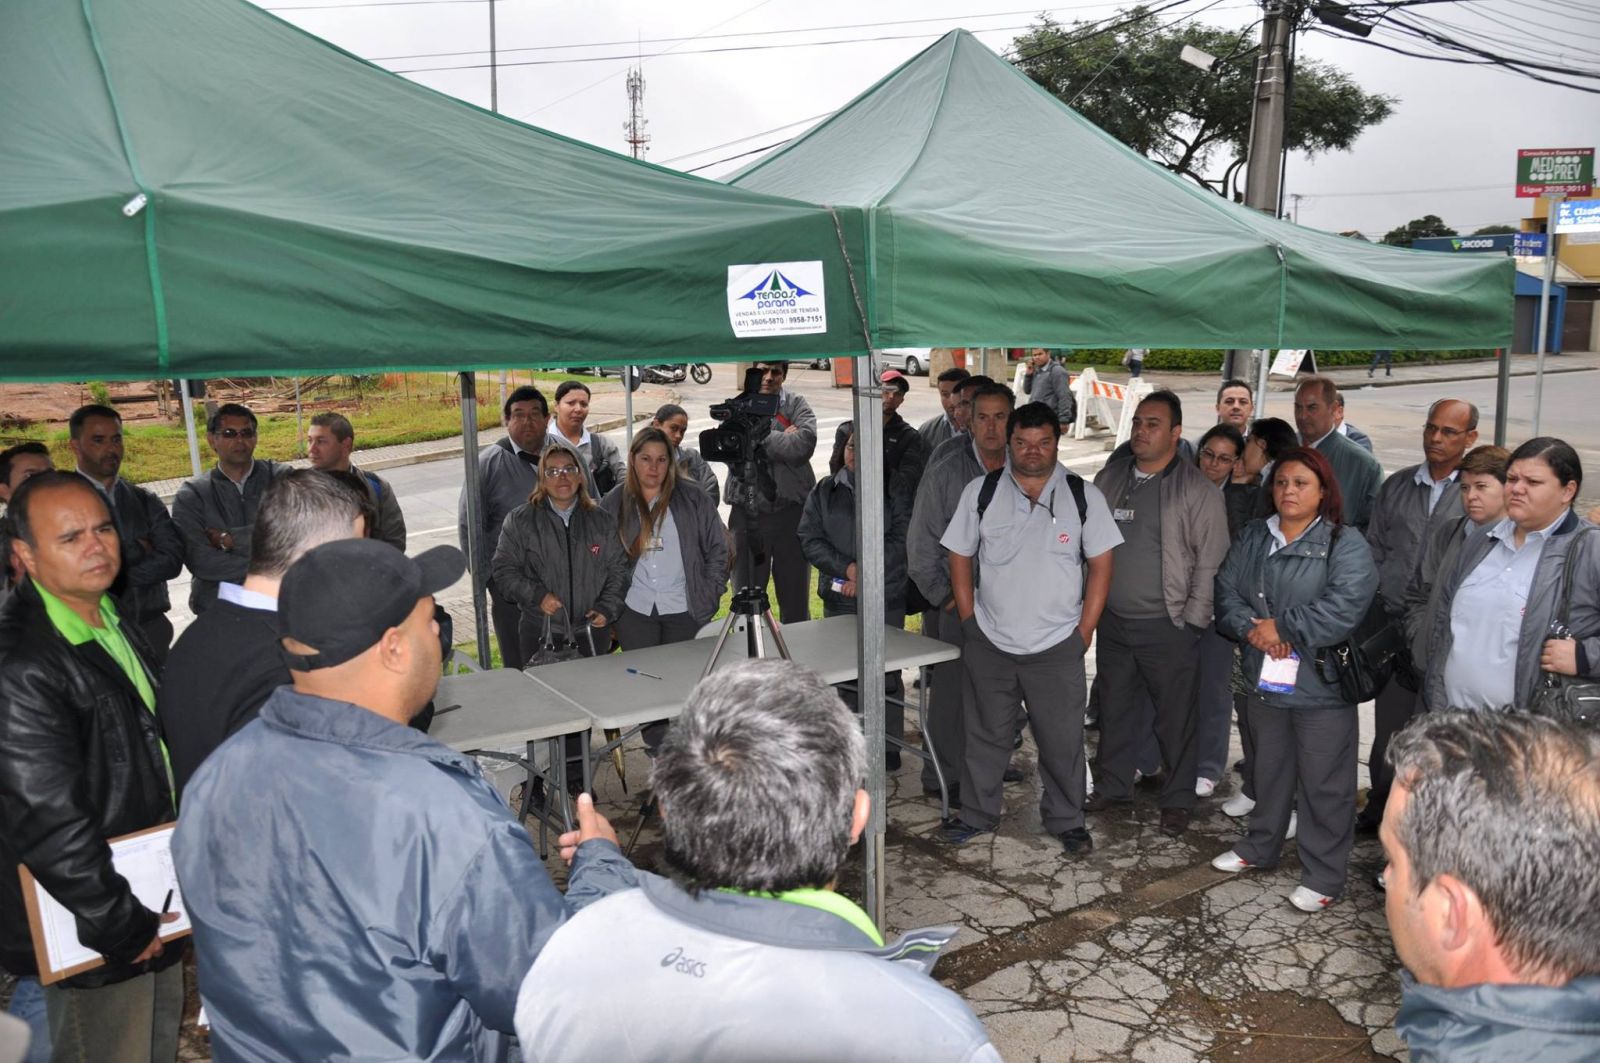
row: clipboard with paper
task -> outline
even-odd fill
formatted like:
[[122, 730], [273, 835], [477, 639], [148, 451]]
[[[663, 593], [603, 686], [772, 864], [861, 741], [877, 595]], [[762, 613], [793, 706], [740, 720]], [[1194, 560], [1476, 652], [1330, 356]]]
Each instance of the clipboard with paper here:
[[[148, 909], [160, 913], [170, 890], [173, 895], [169, 911], [178, 915], [177, 921], [161, 924], [160, 940], [168, 942], [191, 933], [191, 924], [182, 896], [171, 853], [171, 842], [177, 823], [169, 823], [109, 840], [114, 867], [127, 881], [136, 898]], [[41, 983], [47, 985], [106, 964], [105, 957], [79, 941], [75, 916], [36, 880], [25, 865], [19, 865], [19, 875]]]

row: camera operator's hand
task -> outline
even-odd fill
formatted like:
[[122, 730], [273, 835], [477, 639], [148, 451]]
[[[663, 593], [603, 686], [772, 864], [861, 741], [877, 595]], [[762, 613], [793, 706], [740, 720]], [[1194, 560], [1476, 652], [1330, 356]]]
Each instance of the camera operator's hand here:
[[547, 593], [539, 604], [539, 608], [546, 616], [552, 616], [563, 608], [563, 604], [559, 598], [552, 593]]

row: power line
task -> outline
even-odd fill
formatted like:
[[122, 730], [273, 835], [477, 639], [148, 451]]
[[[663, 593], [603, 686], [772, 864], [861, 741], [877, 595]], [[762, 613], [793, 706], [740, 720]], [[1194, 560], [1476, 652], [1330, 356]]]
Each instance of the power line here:
[[487, 3], [491, 0], [355, 0], [355, 2], [322, 4], [285, 7], [281, 6], [263, 7], [265, 11], [280, 12], [308, 11], [359, 8], [403, 6], [427, 6], [445, 4], [468, 4]]
[[666, 160], [661, 160], [661, 165], [665, 165], [701, 154], [707, 153], [772, 134], [791, 127], [819, 120], [827, 117], [834, 112], [830, 111], [791, 122], [726, 142], [682, 154]]
[[1387, 189], [1348, 192], [1316, 193], [1301, 193], [1307, 199], [1416, 195], [1427, 194], [1431, 195], [1502, 190], [1507, 186], [1504, 182], [1491, 185], [1424, 189], [1397, 190]]
[[[724, 46], [700, 49], [668, 50], [658, 52], [511, 61], [498, 63], [498, 68], [578, 64], [596, 62], [623, 61], [633, 62], [645, 58], [656, 58], [672, 55], [680, 56], [807, 48], [851, 44], [906, 40], [920, 40], [945, 36], [944, 32], [898, 34], [803, 42]], [[401, 74], [462, 70], [485, 69], [489, 67], [489, 63], [475, 63], [413, 68], [390, 68], [392, 73]], [[982, 32], [1014, 32], [1030, 28], [1026, 26], [990, 27]]]
[[[694, 40], [717, 40], [871, 28], [939, 22], [961, 22], [969, 19], [1008, 17], [1066, 11], [1078, 11], [1104, 7], [1122, 7], [1125, 0], [1111, 0], [1111, 2], [1090, 4], [1079, 7], [1046, 9], [1043, 13], [1038, 9], [969, 14], [782, 29], [745, 31], [722, 34], [703, 34], [691, 37], [669, 37], [644, 39], [633, 41], [622, 40], [501, 48], [499, 52], [555, 51], [599, 47], [636, 47], [645, 43], [655, 44], [682, 43]], [[485, 53], [485, 49], [470, 50], [367, 57], [371, 62], [381, 62], [423, 58], [444, 58]], [[988, 32], [981, 27], [978, 32]]]

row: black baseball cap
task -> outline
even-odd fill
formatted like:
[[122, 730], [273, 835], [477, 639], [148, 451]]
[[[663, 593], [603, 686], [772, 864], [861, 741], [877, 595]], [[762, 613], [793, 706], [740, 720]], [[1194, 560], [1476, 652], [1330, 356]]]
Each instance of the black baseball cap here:
[[460, 579], [466, 568], [464, 555], [454, 546], [436, 546], [412, 559], [388, 543], [369, 539], [344, 539], [322, 544], [307, 552], [289, 568], [281, 583], [278, 606], [280, 634], [314, 649], [313, 653], [297, 654], [281, 650], [292, 671], [308, 671], [343, 664], [377, 643], [388, 629], [401, 625], [422, 597], [438, 593]]

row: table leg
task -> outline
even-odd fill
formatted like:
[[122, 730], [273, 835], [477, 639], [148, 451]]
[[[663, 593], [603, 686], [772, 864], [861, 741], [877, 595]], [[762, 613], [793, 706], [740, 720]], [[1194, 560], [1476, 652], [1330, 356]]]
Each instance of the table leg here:
[[593, 795], [593, 765], [591, 757], [591, 730], [584, 730], [580, 735], [581, 767], [583, 774], [583, 790]]
[[[528, 813], [535, 781], [538, 776], [536, 767], [535, 752], [536, 741], [531, 740], [526, 743], [526, 778], [521, 806], [519, 810], [519, 822], [524, 824]], [[538, 817], [540, 825], [539, 830], [539, 845], [538, 849], [541, 860], [548, 857], [548, 826], [546, 817], [542, 812]]]
[[567, 789], [567, 768], [564, 736], [556, 736], [548, 740], [549, 756], [555, 778], [554, 785], [559, 797], [564, 832], [570, 832], [573, 828], [573, 819], [572, 798]]
[[942, 818], [948, 820], [951, 814], [948, 793], [948, 783], [944, 776], [928, 721], [929, 705], [927, 694], [928, 684], [928, 668], [922, 665], [919, 669], [918, 698], [918, 713], [924, 744], [935, 772], [940, 794]]

